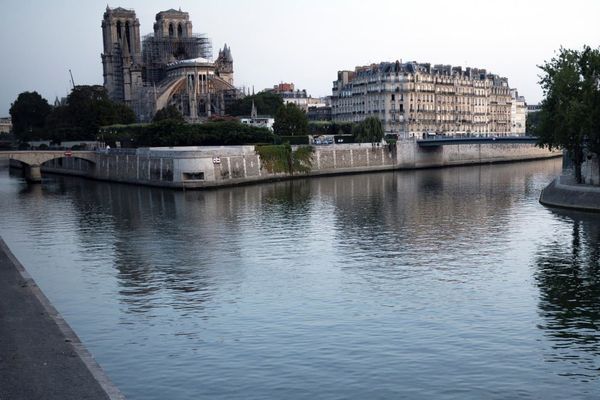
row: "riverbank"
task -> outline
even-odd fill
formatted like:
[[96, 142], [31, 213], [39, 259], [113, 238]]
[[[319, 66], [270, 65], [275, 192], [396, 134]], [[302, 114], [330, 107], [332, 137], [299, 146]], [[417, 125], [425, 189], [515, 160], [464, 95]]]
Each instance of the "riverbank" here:
[[600, 186], [594, 186], [581, 184], [577, 184], [573, 177], [563, 175], [552, 181], [547, 187], [543, 189], [539, 199], [540, 203], [546, 206], [595, 212], [600, 212]]
[[55, 400], [77, 400], [81, 399], [100, 400], [119, 400], [125, 398], [110, 381], [80, 341], [77, 336], [44, 295], [28, 273], [11, 252], [4, 241], [0, 239], [0, 399]]
[[[216, 146], [212, 147], [188, 147], [129, 149], [95, 154], [93, 162], [74, 156], [54, 159], [43, 164], [42, 172], [82, 176], [99, 180], [181, 189], [201, 189], [289, 179], [299, 176], [272, 171], [264, 165], [254, 146]], [[301, 176], [315, 176], [349, 174], [393, 170], [402, 170], [495, 163], [542, 159], [562, 156], [562, 152], [543, 149], [529, 143], [469, 143], [423, 147], [413, 140], [405, 140], [390, 146], [373, 146], [369, 144], [338, 144], [327, 146], [314, 146], [311, 171]]]

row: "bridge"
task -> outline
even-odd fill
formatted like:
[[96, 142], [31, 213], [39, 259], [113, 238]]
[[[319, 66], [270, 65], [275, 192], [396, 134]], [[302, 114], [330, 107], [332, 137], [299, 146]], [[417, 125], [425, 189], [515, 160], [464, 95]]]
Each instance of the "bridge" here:
[[27, 181], [32, 182], [41, 182], [41, 165], [53, 159], [66, 158], [80, 158], [95, 164], [96, 162], [96, 153], [92, 151], [51, 150], [34, 150], [32, 151], [0, 151], [0, 159], [6, 159], [20, 161], [25, 167], [25, 176]]
[[421, 139], [417, 139], [417, 144], [421, 147], [436, 147], [448, 145], [480, 144], [494, 143], [501, 144], [512, 144], [517, 143], [522, 144], [527, 143], [534, 144], [538, 141], [536, 137], [528, 136], [513, 136], [491, 137], [456, 137], [440, 136], [440, 137]]

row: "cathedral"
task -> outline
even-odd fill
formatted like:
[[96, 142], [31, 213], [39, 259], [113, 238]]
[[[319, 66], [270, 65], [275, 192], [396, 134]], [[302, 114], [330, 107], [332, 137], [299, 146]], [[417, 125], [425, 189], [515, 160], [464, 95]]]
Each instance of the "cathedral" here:
[[216, 60], [212, 61], [212, 49], [210, 39], [203, 35], [193, 33], [189, 13], [171, 9], [157, 13], [152, 33], [145, 36], [141, 40], [138, 20], [134, 10], [119, 7], [111, 9], [107, 6], [102, 22], [103, 50], [102, 57], [104, 86], [112, 100], [126, 104], [134, 110], [140, 122], [149, 122], [157, 111], [173, 104], [189, 122], [201, 121], [215, 115], [223, 115], [227, 104], [241, 96], [241, 92], [234, 87], [233, 68], [233, 60], [230, 49], [226, 44], [220, 52]]

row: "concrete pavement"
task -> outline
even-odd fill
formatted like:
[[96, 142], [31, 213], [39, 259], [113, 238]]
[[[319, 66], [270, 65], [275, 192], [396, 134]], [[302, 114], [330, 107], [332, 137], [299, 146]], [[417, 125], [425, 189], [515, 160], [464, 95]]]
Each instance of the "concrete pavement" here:
[[0, 400], [55, 400], [96, 399], [109, 400], [124, 399], [123, 395], [109, 380], [75, 334], [50, 303], [0, 237]]

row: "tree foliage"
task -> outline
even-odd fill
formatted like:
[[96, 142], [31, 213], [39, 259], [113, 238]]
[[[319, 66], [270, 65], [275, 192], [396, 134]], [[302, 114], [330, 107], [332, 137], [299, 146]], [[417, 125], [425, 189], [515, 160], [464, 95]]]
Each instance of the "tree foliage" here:
[[266, 170], [272, 173], [285, 173], [293, 175], [295, 173], [307, 173], [311, 171], [312, 167], [312, 156], [315, 149], [311, 146], [298, 146], [294, 151], [289, 143], [278, 145], [264, 145], [256, 147], [256, 152], [260, 157], [262, 165]]
[[251, 113], [253, 101], [259, 114], [264, 115], [274, 116], [279, 108], [284, 104], [281, 96], [277, 94], [269, 92], [261, 92], [255, 95], [247, 96], [242, 99], [237, 100], [228, 106], [226, 110], [229, 115], [236, 116], [249, 116]]
[[182, 122], [170, 119], [150, 124], [138, 124], [119, 126], [109, 126], [102, 128], [104, 139], [110, 144], [119, 141], [135, 147], [156, 146], [189, 146], [212, 145], [237, 145], [263, 143], [273, 143], [274, 135], [269, 129], [254, 127], [234, 121], [214, 122], [208, 122], [201, 124], [186, 124]]
[[352, 127], [352, 132], [356, 139], [360, 142], [365, 142], [376, 143], [381, 142], [384, 136], [384, 131], [380, 120], [376, 117], [369, 117]]
[[275, 119], [273, 127], [275, 134], [282, 136], [307, 135], [308, 131], [308, 120], [305, 112], [292, 103], [288, 103], [280, 107], [275, 115]]
[[46, 100], [41, 95], [35, 92], [26, 92], [20, 93], [15, 101], [11, 106], [9, 112], [11, 116], [13, 127], [13, 131], [15, 135], [20, 141], [26, 141], [41, 137], [44, 133], [45, 120], [51, 111], [51, 107]]
[[354, 124], [349, 122], [318, 121], [309, 121], [308, 126], [308, 134], [313, 135], [351, 135]]
[[181, 122], [185, 121], [183, 116], [176, 106], [172, 105], [163, 108], [157, 111], [153, 118], [152, 122], [157, 122], [165, 120], [172, 120]]
[[565, 149], [573, 162], [575, 169], [575, 175], [577, 182], [582, 183], [581, 166], [584, 160], [586, 146], [597, 154], [600, 150], [599, 126], [600, 86], [600, 53], [598, 49], [592, 49], [586, 46], [582, 51], [561, 48], [556, 56], [540, 67], [543, 72], [540, 83], [546, 98], [542, 101], [538, 124], [535, 132], [538, 137], [538, 145], [550, 148], [560, 148]]

